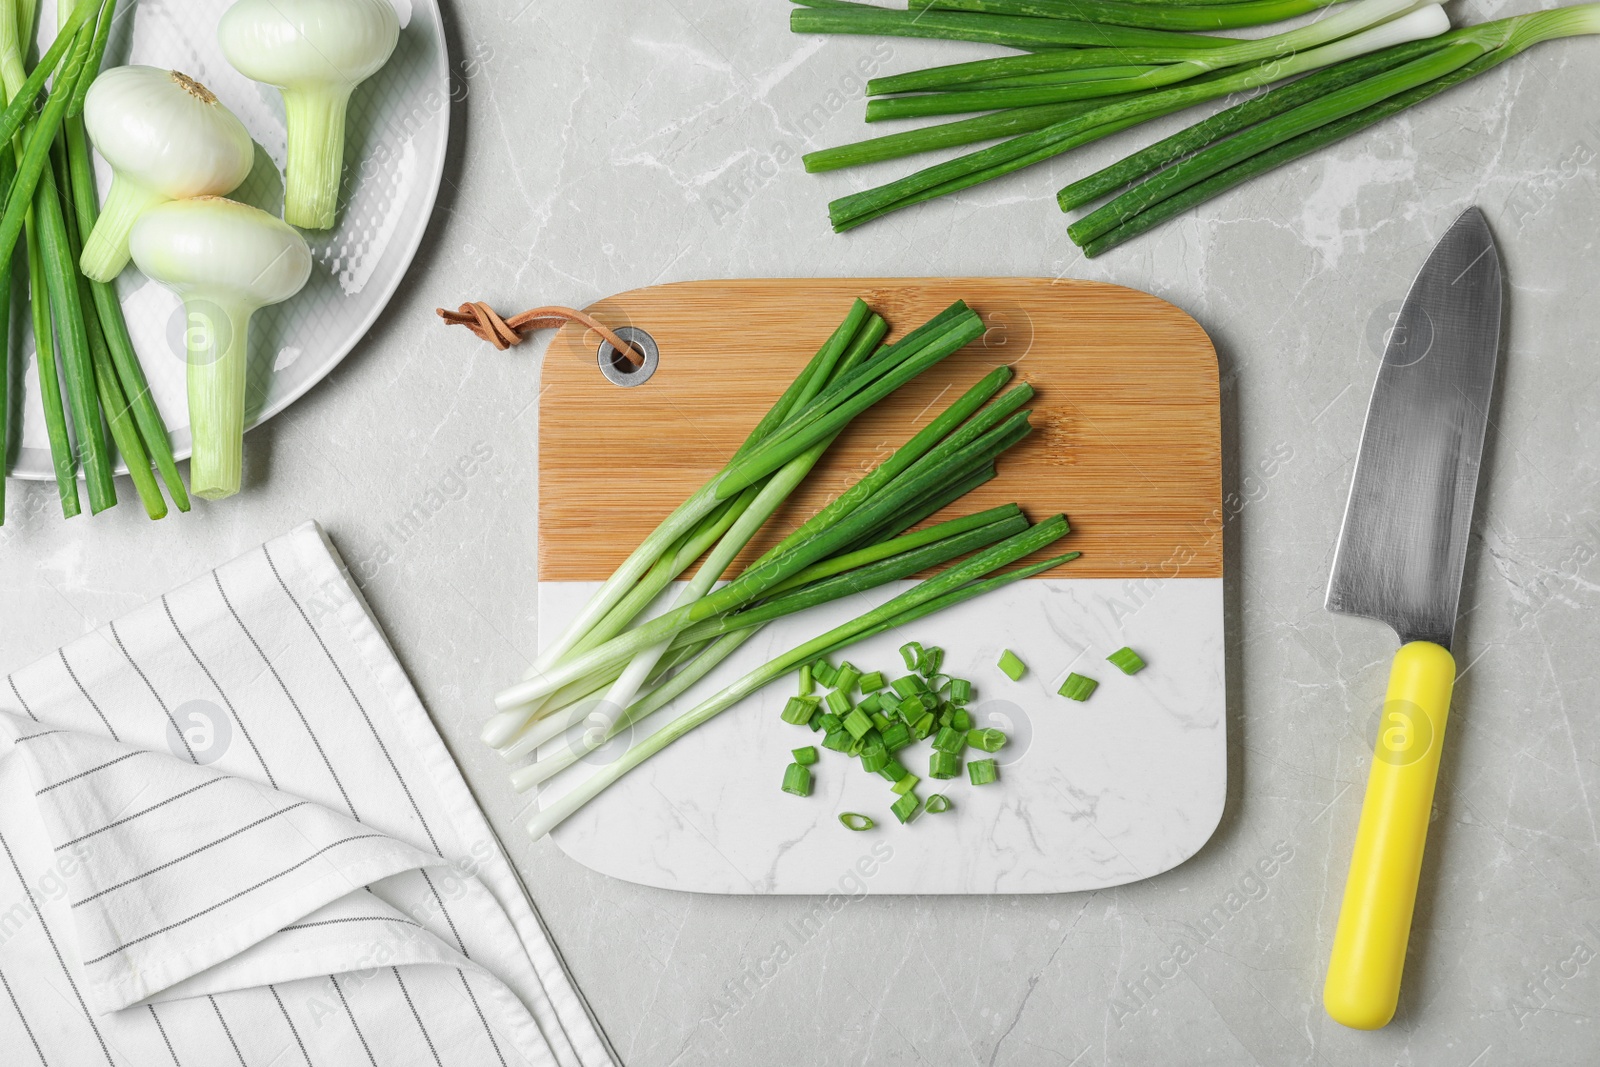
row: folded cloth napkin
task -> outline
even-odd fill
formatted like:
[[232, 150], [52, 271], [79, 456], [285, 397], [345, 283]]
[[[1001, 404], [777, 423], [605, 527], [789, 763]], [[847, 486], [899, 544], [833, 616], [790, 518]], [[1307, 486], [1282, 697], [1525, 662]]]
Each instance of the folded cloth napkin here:
[[614, 1062], [505, 856], [358, 592], [319, 527], [309, 523], [13, 674], [0, 691], [0, 1060], [8, 1065], [277, 1065], [546, 1065], [600, 1067]]

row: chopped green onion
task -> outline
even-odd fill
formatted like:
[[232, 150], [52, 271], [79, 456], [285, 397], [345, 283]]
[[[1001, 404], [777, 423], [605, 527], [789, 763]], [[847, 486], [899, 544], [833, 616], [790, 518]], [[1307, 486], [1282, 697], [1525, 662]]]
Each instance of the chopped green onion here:
[[853, 691], [860, 677], [860, 671], [848, 664], [844, 664], [838, 671], [832, 684], [836, 690], [848, 695]]
[[863, 747], [860, 757], [862, 769], [870, 773], [875, 773], [883, 769], [889, 762], [889, 752], [880, 740], [867, 745]]
[[931, 678], [939, 673], [944, 657], [944, 650], [939, 647], [925, 648], [917, 670], [926, 678]]
[[926, 691], [927, 687], [923, 679], [915, 675], [907, 675], [896, 679], [890, 683], [894, 692], [904, 698], [912, 697]]
[[847, 695], [841, 690], [831, 690], [824, 699], [830, 712], [840, 716], [845, 716], [851, 711], [853, 706]]
[[1013, 681], [1019, 681], [1026, 671], [1026, 666], [1020, 658], [1008, 649], [1003, 651], [998, 664], [1000, 670]]
[[868, 714], [872, 716], [890, 709], [884, 709], [880, 694], [874, 693], [867, 696], [855, 705]]
[[1146, 666], [1145, 661], [1129, 647], [1123, 647], [1106, 658], [1111, 663], [1125, 674], [1130, 675], [1136, 674]]
[[883, 688], [885, 683], [883, 672], [874, 671], [867, 674], [862, 675], [858, 683], [862, 693], [875, 693]]
[[910, 792], [919, 783], [920, 779], [915, 774], [905, 773], [892, 787], [892, 792], [902, 796]]
[[820, 659], [811, 664], [811, 672], [813, 677], [817, 682], [826, 687], [833, 687], [837, 676], [837, 670], [825, 659]]
[[891, 757], [887, 764], [877, 772], [886, 780], [892, 783], [897, 783], [905, 778], [909, 773], [899, 761]]
[[964, 734], [949, 726], [943, 726], [935, 737], [934, 748], [941, 752], [959, 754], [965, 746], [966, 738]]
[[892, 723], [888, 728], [881, 731], [884, 745], [891, 753], [909, 745], [912, 741], [911, 728], [904, 722]]
[[890, 808], [893, 813], [902, 824], [909, 822], [915, 815], [920, 805], [919, 798], [912, 792], [907, 792], [898, 799]]
[[834, 751], [845, 752], [851, 747], [852, 739], [848, 733], [841, 729], [826, 733], [822, 743], [824, 748]]
[[998, 780], [998, 767], [996, 761], [992, 759], [973, 760], [967, 764], [970, 783], [975, 786], [979, 786], [992, 783]]
[[900, 647], [899, 651], [907, 670], [916, 670], [922, 655], [922, 646], [917, 642], [910, 642]]
[[959, 678], [953, 678], [950, 683], [950, 699], [953, 704], [964, 705], [971, 701], [972, 694], [972, 686], [970, 680]]
[[844, 729], [854, 738], [858, 740], [865, 736], [874, 727], [871, 718], [859, 709], [853, 709], [844, 717], [843, 722]]
[[993, 753], [999, 751], [1008, 741], [1007, 735], [1003, 731], [993, 728], [969, 730], [966, 741], [974, 747], [986, 752]]
[[844, 812], [839, 814], [838, 819], [847, 829], [858, 832], [870, 830], [875, 827], [875, 821], [868, 816], [853, 812]]
[[968, 731], [972, 729], [972, 719], [970, 713], [964, 708], [957, 708], [952, 716], [951, 726], [960, 731]]
[[960, 768], [960, 757], [958, 753], [939, 750], [934, 750], [930, 756], [930, 766], [929, 777], [936, 779], [947, 779], [954, 778]]
[[926, 712], [915, 720], [912, 726], [912, 733], [917, 740], [923, 740], [934, 730], [935, 718], [932, 712]]
[[880, 713], [878, 713], [871, 716], [874, 727], [881, 733], [889, 728], [893, 725], [889, 719]]
[[781, 716], [782, 721], [796, 725], [808, 725], [817, 709], [815, 698], [796, 696], [790, 698], [786, 704]]
[[803, 797], [811, 795], [812, 779], [811, 772], [808, 766], [797, 763], [792, 763], [786, 768], [781, 791]]
[[813, 721], [825, 731], [830, 733], [844, 728], [842, 718], [829, 712], [825, 712], [816, 717]]
[[1058, 691], [1060, 695], [1079, 702], [1087, 700], [1097, 687], [1099, 683], [1095, 680], [1086, 676], [1071, 672]]
[[816, 748], [812, 746], [793, 749], [792, 754], [794, 762], [802, 766], [809, 766], [818, 762], [819, 756]]
[[931, 794], [924, 806], [924, 812], [931, 814], [937, 814], [950, 810], [951, 804], [947, 797], [942, 794]]
[[814, 693], [815, 687], [811, 665], [807, 664], [800, 667], [798, 690], [800, 696], [809, 696]]

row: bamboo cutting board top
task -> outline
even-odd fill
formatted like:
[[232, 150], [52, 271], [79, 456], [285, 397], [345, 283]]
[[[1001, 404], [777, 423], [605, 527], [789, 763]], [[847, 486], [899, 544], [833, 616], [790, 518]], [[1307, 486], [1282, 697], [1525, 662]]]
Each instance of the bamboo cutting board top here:
[[992, 367], [1008, 363], [1035, 388], [1032, 436], [1000, 458], [1000, 475], [953, 506], [946, 518], [1016, 501], [1036, 520], [1063, 510], [1074, 530], [1061, 547], [1079, 550], [1083, 556], [1055, 578], [1221, 577], [1222, 569], [1219, 383], [1216, 353], [1202, 328], [1179, 308], [1142, 292], [1097, 282], [1009, 278], [701, 280], [649, 287], [606, 298], [585, 310], [610, 327], [632, 326], [647, 331], [660, 349], [659, 369], [634, 389], [616, 387], [597, 371], [598, 337], [577, 324], [559, 330], [544, 361], [539, 430], [539, 576], [542, 581], [603, 581], [656, 524], [715, 473], [860, 297], [889, 322], [891, 342], [960, 298], [984, 318], [987, 334], [855, 420], [739, 561], [748, 562], [871, 468]]

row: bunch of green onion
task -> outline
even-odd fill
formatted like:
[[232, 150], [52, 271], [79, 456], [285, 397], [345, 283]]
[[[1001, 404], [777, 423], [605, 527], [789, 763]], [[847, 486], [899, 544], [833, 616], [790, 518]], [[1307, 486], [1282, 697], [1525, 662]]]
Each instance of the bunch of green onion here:
[[[512, 775], [517, 789], [533, 788], [672, 701], [706, 676], [767, 622], [950, 564], [881, 606], [802, 644], [730, 684], [632, 746], [624, 755], [533, 816], [527, 829], [540, 837], [634, 767], [679, 737], [777, 679], [857, 642], [1059, 565], [1076, 554], [1059, 555], [1000, 573], [1053, 544], [1070, 529], [1060, 514], [1032, 524], [1015, 503], [919, 528], [921, 523], [996, 476], [996, 460], [1030, 434], [1028, 403], [1034, 391], [1003, 366], [988, 373], [861, 479], [721, 587], [725, 572], [848, 424], [883, 399], [983, 334], [980, 317], [960, 301], [893, 343], [883, 344], [888, 324], [860, 300], [720, 471], [660, 524], [600, 588], [561, 636], [543, 652], [521, 682], [500, 693], [482, 738], [509, 760], [538, 757]], [[664, 612], [651, 616], [650, 606], [703, 554], [707, 558]], [[611, 709], [607, 726], [570, 737], [571, 728], [599, 710]]]
[[[0, 152], [0, 295], [0, 328], [9, 322], [12, 256], [19, 240], [26, 240], [31, 317], [42, 405], [63, 516], [81, 514], [77, 475], [81, 467], [92, 514], [116, 505], [112, 448], [123, 457], [145, 510], [153, 520], [165, 516], [168, 509], [151, 464], [180, 511], [190, 507], [164, 425], [139, 364], [114, 286], [85, 279], [77, 269], [83, 237], [94, 225], [98, 210], [95, 181], [81, 114], [84, 97], [103, 60], [115, 12], [115, 0], [61, 2], [58, 34], [30, 72], [26, 65], [23, 41], [34, 39], [35, 0], [0, 0], [0, 84], [6, 105], [0, 116], [0, 144], [11, 142], [12, 152]], [[7, 448], [15, 433], [6, 423], [14, 407], [5, 392], [13, 376], [9, 328], [3, 328], [4, 351], [0, 353], [0, 473], [9, 468]], [[0, 477], [0, 523], [4, 512], [4, 480]]]
[[868, 83], [867, 121], [967, 114], [955, 120], [810, 153], [804, 158], [808, 171], [826, 171], [987, 141], [998, 142], [829, 204], [834, 230], [845, 231], [892, 212], [1001, 177], [1155, 118], [1226, 96], [1248, 93], [1252, 98], [1062, 189], [1057, 201], [1065, 212], [1143, 181], [1068, 229], [1071, 237], [1092, 257], [1238, 184], [1367, 127], [1495, 66], [1542, 40], [1600, 32], [1596, 5], [1559, 8], [1454, 30], [1435, 0], [1355, 0], [1303, 27], [1256, 39], [1218, 38], [1187, 32], [1256, 26], [1333, 6], [1331, 0], [917, 0], [904, 12], [835, 0], [797, 0], [790, 23], [796, 32], [908, 35], [1007, 45], [1024, 54], [959, 63], [875, 79]]

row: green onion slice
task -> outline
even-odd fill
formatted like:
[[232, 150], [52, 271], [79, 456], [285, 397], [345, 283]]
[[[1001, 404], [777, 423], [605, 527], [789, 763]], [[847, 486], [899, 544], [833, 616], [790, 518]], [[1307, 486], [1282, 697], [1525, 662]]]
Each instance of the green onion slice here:
[[1003, 651], [998, 664], [1000, 670], [1013, 681], [1019, 681], [1026, 671], [1026, 666], [1020, 658], [1008, 649]]
[[849, 830], [859, 832], [873, 829], [876, 825], [874, 820], [868, 816], [853, 812], [844, 812], [839, 814], [838, 819]]
[[1129, 647], [1125, 646], [1107, 657], [1107, 661], [1111, 663], [1125, 674], [1130, 675], [1136, 674], [1146, 666], [1145, 661]]
[[1097, 689], [1099, 682], [1089, 677], [1071, 672], [1058, 691], [1060, 695], [1076, 701], [1085, 701]]
[[936, 814], [948, 811], [952, 807], [949, 799], [942, 794], [932, 794], [927, 799], [924, 806], [924, 812], [931, 814]]
[[967, 766], [971, 785], [978, 786], [992, 783], [998, 780], [998, 767], [996, 761], [992, 759], [983, 759], [969, 762]]

